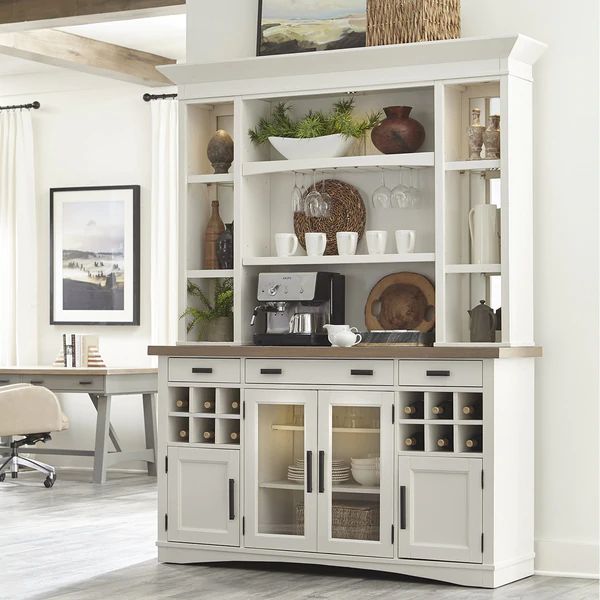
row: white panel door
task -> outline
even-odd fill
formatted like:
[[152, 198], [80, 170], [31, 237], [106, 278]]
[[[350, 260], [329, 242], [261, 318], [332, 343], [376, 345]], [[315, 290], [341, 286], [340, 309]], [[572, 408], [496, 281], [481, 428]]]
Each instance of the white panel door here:
[[477, 458], [425, 457], [401, 456], [399, 460], [399, 558], [405, 558], [477, 563], [482, 563], [481, 537], [482, 533], [482, 491], [481, 484], [482, 460]]
[[[362, 556], [393, 557], [393, 462], [394, 458], [393, 413], [394, 394], [390, 392], [356, 391], [325, 392], [319, 391], [319, 415], [318, 494], [319, 526], [318, 551], [322, 552]], [[350, 464], [356, 465], [349, 472]]]
[[235, 546], [240, 546], [240, 514], [239, 463], [239, 450], [169, 447], [168, 452], [168, 525], [167, 536], [169, 541]]
[[245, 431], [245, 510], [246, 522], [245, 543], [247, 547], [283, 550], [315, 551], [317, 546], [316, 538], [317, 516], [316, 483], [313, 476], [316, 471], [317, 427], [317, 392], [312, 390], [284, 390], [247, 389], [244, 393], [246, 408]]

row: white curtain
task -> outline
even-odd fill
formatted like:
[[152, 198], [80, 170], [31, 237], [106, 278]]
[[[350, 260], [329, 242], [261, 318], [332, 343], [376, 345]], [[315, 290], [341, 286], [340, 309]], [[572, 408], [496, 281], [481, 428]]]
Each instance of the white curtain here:
[[36, 365], [38, 357], [37, 312], [38, 299], [37, 280], [37, 226], [35, 192], [33, 138], [31, 112], [25, 109], [0, 110], [0, 365], [9, 366]]
[[176, 99], [151, 100], [152, 122], [152, 169], [151, 286], [151, 302], [152, 344], [174, 344], [177, 339], [178, 313], [178, 133], [178, 105]]

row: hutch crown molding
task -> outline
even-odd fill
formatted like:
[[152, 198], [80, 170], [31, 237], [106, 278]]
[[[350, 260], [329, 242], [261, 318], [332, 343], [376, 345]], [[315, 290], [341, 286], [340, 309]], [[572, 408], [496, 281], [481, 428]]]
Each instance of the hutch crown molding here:
[[[180, 314], [186, 306], [189, 279], [208, 292], [217, 278], [234, 278], [234, 338], [231, 344], [196, 343], [180, 323], [178, 346], [149, 348], [159, 359], [159, 527], [159, 560], [167, 562], [270, 561], [317, 563], [387, 571], [475, 586], [494, 587], [533, 574], [533, 428], [534, 360], [542, 351], [534, 346], [532, 292], [532, 67], [546, 46], [522, 35], [491, 39], [469, 39], [237, 60], [214, 64], [168, 66], [160, 69], [179, 85], [181, 141], [180, 250]], [[383, 276], [396, 271], [416, 271], [436, 283], [436, 334], [434, 347], [277, 348], [252, 346], [251, 317], [259, 272], [303, 271], [308, 269], [345, 274], [347, 323], [364, 327], [364, 304], [370, 288]], [[392, 181], [404, 168], [414, 172], [424, 200], [419, 210], [367, 209], [368, 229], [412, 228], [418, 232], [415, 253], [368, 256], [360, 242], [357, 256], [275, 257], [273, 234], [293, 230], [290, 196], [295, 174], [320, 173], [347, 181], [369, 196], [385, 172]], [[352, 94], [359, 114], [391, 105], [410, 105], [427, 132], [422, 152], [384, 156], [365, 141], [343, 158], [284, 160], [271, 149], [253, 145], [246, 133], [281, 100], [289, 100], [299, 113], [328, 107], [344, 94]], [[501, 208], [501, 263], [472, 264], [467, 225], [471, 207], [491, 202]], [[214, 198], [220, 201], [224, 221], [235, 221], [233, 270], [202, 270], [201, 239]], [[468, 161], [467, 129], [472, 108], [501, 115], [501, 158]], [[496, 344], [471, 344], [467, 309], [493, 294], [502, 308], [501, 338]], [[212, 175], [205, 148], [217, 128], [228, 129], [235, 141], [235, 159], [229, 174]]]

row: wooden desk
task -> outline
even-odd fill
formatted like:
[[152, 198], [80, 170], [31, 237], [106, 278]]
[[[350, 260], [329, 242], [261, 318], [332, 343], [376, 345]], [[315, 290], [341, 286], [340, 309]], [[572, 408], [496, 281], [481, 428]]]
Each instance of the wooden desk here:
[[[28, 383], [43, 386], [58, 394], [88, 394], [97, 412], [95, 450], [60, 449], [31, 447], [30, 453], [94, 457], [94, 483], [104, 483], [106, 479], [106, 469], [115, 464], [130, 461], [143, 461], [147, 463], [148, 475], [156, 476], [156, 413], [157, 369], [149, 368], [113, 368], [15, 367], [0, 368], [0, 386], [18, 383]], [[115, 431], [110, 422], [111, 407], [114, 396], [142, 394], [146, 448], [136, 450], [124, 450]], [[109, 450], [109, 438], [115, 449]], [[30, 447], [22, 447], [26, 452]]]

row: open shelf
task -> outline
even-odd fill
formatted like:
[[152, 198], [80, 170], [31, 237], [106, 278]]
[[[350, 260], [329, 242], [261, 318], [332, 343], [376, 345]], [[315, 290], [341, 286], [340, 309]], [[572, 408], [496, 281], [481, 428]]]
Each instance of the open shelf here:
[[498, 170], [500, 169], [501, 163], [500, 159], [484, 159], [480, 160], [452, 161], [446, 163], [445, 168], [448, 171], [475, 171]]
[[261, 175], [288, 172], [304, 172], [343, 169], [378, 169], [386, 167], [434, 167], [434, 152], [421, 152], [404, 154], [384, 155], [351, 156], [331, 158], [318, 158], [245, 162], [242, 166], [243, 176]]
[[362, 428], [340, 427], [332, 428], [333, 433], [340, 433], [363, 434], [375, 434], [379, 435], [382, 431], [378, 428]]
[[214, 184], [229, 185], [233, 185], [234, 181], [234, 177], [233, 173], [227, 173], [225, 174], [208, 174], [188, 175], [187, 180], [188, 184], [204, 184], [209, 185]]
[[445, 270], [447, 274], [459, 274], [463, 273], [472, 274], [480, 274], [501, 275], [501, 264], [452, 264], [450, 265], [446, 265]]
[[[332, 492], [337, 493], [368, 494], [380, 494], [380, 487], [365, 486], [352, 482], [346, 483], [334, 484], [332, 487]], [[295, 490], [304, 490], [304, 484], [285, 480], [279, 481], [265, 482], [259, 483], [259, 487], [272, 489]]]
[[314, 265], [327, 265], [346, 264], [350, 265], [361, 264], [384, 264], [435, 262], [435, 253], [411, 253], [409, 254], [356, 255], [346, 256], [333, 255], [315, 256], [263, 257], [248, 257], [243, 259], [244, 266], [271, 266]]
[[234, 271], [225, 269], [205, 269], [203, 270], [187, 270], [186, 275], [187, 279], [204, 279], [225, 278], [234, 277]]

